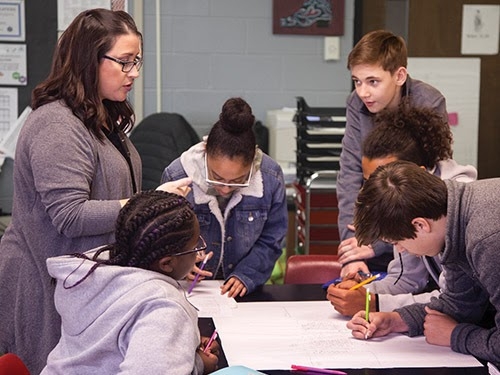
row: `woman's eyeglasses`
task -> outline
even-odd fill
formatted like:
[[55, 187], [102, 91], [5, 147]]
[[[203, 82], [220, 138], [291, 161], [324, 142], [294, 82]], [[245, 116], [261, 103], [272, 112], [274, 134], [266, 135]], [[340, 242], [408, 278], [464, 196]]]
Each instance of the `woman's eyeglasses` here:
[[[190, 250], [185, 251], [178, 253], [172, 254], [169, 256], [179, 256], [186, 255], [191, 253], [198, 252], [202, 253], [208, 248], [204, 239], [200, 234], [196, 247]], [[204, 255], [203, 254], [199, 254], [200, 257]]]
[[229, 187], [234, 188], [247, 187], [249, 186], [253, 171], [253, 162], [251, 165], [250, 171], [248, 177], [247, 177], [245, 182], [232, 182], [216, 181], [209, 178], [208, 169], [207, 159], [207, 155], [205, 153], [205, 176], [206, 174], [205, 182], [209, 185], [214, 186]]
[[143, 63], [143, 59], [141, 58], [137, 58], [132, 61], [127, 61], [121, 60], [104, 54], [103, 58], [113, 61], [121, 65], [122, 65], [122, 72], [128, 73], [133, 69], [134, 65], [139, 72], [142, 67]]

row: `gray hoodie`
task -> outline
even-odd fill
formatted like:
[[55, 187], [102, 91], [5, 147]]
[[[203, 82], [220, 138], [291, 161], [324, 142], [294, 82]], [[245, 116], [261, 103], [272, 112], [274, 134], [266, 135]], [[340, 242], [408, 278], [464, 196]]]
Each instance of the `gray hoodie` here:
[[[401, 264], [399, 258], [398, 252], [394, 247], [394, 259], [389, 263], [388, 268], [387, 277], [370, 285], [370, 292], [378, 294], [379, 311], [391, 311], [397, 308], [417, 302], [422, 303], [430, 302], [431, 297], [436, 297], [440, 294], [440, 290], [434, 290], [428, 293], [420, 293], [426, 286], [431, 276], [442, 291], [445, 287], [445, 280], [444, 273], [434, 275], [424, 257], [416, 256], [405, 251], [401, 254], [404, 267], [404, 271], [402, 276], [398, 282], [394, 284], [400, 273], [401, 269]], [[452, 180], [464, 182], [470, 182], [477, 179], [477, 171], [472, 165], [461, 165], [451, 158], [447, 160], [439, 161], [434, 169], [428, 172], [440, 177], [444, 180]], [[435, 259], [436, 266], [441, 270], [441, 257], [439, 254]]]
[[[441, 254], [442, 265], [446, 273], [446, 288], [439, 298], [432, 298], [427, 306], [454, 318], [459, 324], [453, 329], [451, 337], [451, 348], [456, 352], [474, 355], [478, 358], [492, 362], [498, 366], [500, 362], [500, 313], [500, 293], [498, 271], [500, 267], [499, 247], [500, 241], [500, 206], [498, 198], [500, 187], [500, 178], [480, 180], [468, 183], [447, 180], [448, 200], [445, 246]], [[408, 326], [410, 336], [423, 335], [423, 325], [425, 318], [424, 304], [413, 304], [396, 310]], [[483, 328], [479, 325], [490, 303], [496, 311], [495, 324], [492, 328]]]
[[[159, 374], [203, 374], [203, 361], [195, 352], [200, 344], [200, 335], [197, 324], [197, 311], [187, 300], [184, 291], [176, 280], [160, 273], [132, 267], [101, 265], [80, 284], [72, 288], [67, 289], [85, 276], [95, 262], [68, 256], [52, 257], [47, 260], [48, 271], [57, 281], [55, 296], [56, 308], [62, 319], [62, 335], [58, 344], [49, 355], [47, 364], [42, 374]], [[91, 256], [92, 252], [86, 254]]]

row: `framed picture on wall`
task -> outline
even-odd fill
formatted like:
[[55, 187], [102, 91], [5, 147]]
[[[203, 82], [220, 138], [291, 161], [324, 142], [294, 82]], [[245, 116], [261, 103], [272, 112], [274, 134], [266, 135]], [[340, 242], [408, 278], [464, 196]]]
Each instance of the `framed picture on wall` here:
[[344, 0], [273, 0], [273, 34], [295, 34], [312, 35], [335, 36], [344, 35]]

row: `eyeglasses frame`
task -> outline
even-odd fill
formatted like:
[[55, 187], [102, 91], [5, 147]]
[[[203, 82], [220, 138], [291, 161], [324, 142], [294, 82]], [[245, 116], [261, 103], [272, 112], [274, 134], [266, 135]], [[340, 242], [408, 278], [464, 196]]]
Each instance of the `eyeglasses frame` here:
[[172, 257], [185, 255], [190, 254], [196, 252], [203, 252], [207, 249], [207, 245], [205, 240], [200, 234], [199, 239], [201, 239], [202, 245], [202, 246], [189, 250], [186, 251], [173, 254], [169, 254], [168, 256], [172, 256]]
[[226, 187], [235, 188], [239, 188], [248, 187], [253, 174], [253, 163], [252, 161], [251, 166], [249, 174], [245, 183], [227, 183], [216, 181], [209, 179], [208, 174], [208, 170], [207, 155], [205, 152], [205, 181], [208, 185], [215, 186]]
[[[136, 67], [137, 71], [140, 71], [143, 65], [143, 58], [137, 58], [132, 61], [126, 61], [119, 59], [106, 55], [104, 55], [103, 58], [113, 61], [121, 65], [122, 65], [122, 72], [127, 73], [128, 73], [134, 68], [132, 67]], [[129, 70], [125, 70], [125, 65], [127, 64], [133, 64], [130, 68]]]

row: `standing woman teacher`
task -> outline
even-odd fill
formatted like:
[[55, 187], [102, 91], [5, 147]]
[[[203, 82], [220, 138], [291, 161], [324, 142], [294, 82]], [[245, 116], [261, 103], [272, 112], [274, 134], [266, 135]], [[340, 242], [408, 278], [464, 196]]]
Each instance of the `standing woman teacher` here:
[[[192, 177], [192, 190], [186, 197], [193, 205], [199, 221], [201, 234], [207, 244], [207, 250], [213, 253], [200, 276], [226, 280], [221, 290], [223, 294], [227, 293], [229, 297], [242, 296], [253, 291], [268, 280], [275, 264], [282, 252], [282, 242], [287, 230], [287, 213], [286, 192], [283, 173], [279, 165], [257, 147], [253, 127], [255, 119], [247, 102], [240, 98], [231, 98], [225, 102], [218, 120], [213, 126], [207, 138], [193, 146], [170, 164], [163, 173], [162, 182]], [[200, 271], [196, 266], [193, 273]]]
[[47, 355], [58, 342], [61, 323], [53, 302], [54, 287], [46, 267], [46, 258], [83, 251], [113, 242], [115, 222], [120, 209], [130, 196], [141, 189], [141, 164], [139, 155], [125, 134], [134, 125], [134, 112], [126, 98], [142, 66], [142, 36], [131, 17], [126, 12], [95, 9], [80, 13], [62, 35], [55, 49], [51, 71], [47, 79], [35, 88], [32, 95], [32, 111], [20, 133], [16, 150], [14, 172], [14, 196], [12, 220], [0, 244], [0, 353], [12, 352], [18, 354], [27, 365], [32, 374], [38, 374], [46, 363]]

